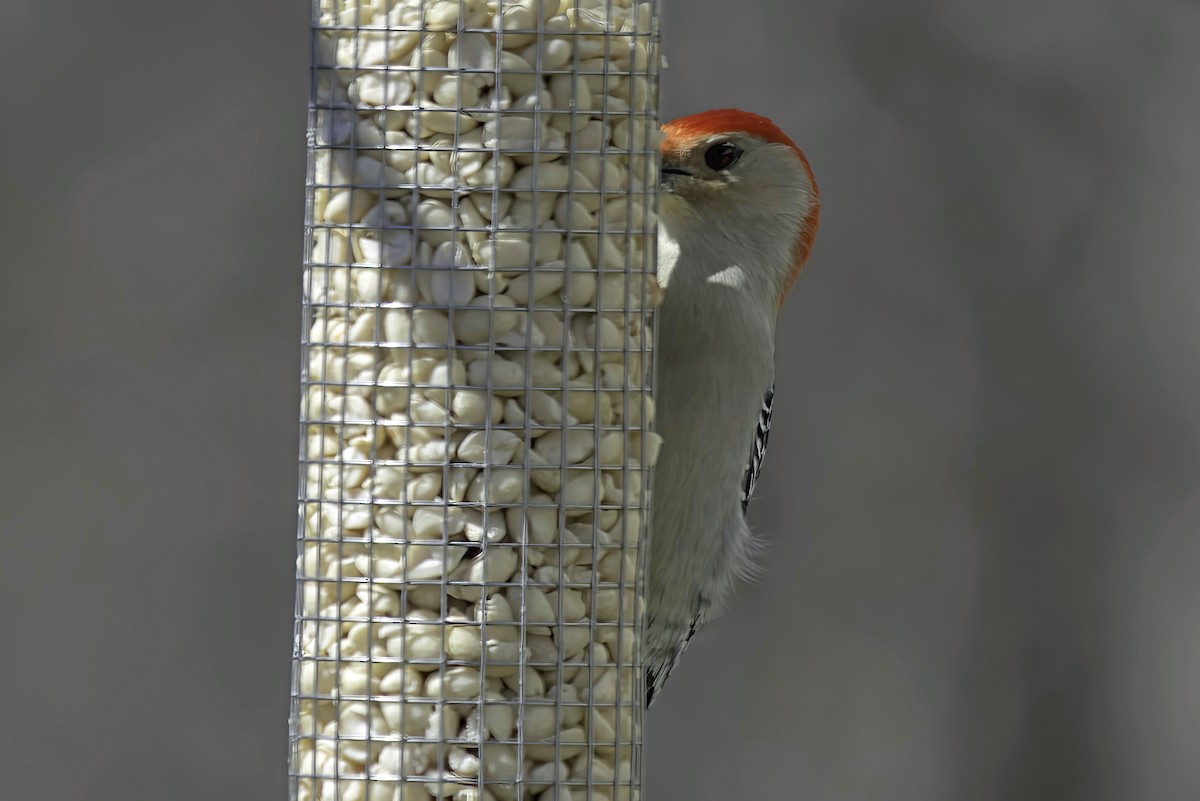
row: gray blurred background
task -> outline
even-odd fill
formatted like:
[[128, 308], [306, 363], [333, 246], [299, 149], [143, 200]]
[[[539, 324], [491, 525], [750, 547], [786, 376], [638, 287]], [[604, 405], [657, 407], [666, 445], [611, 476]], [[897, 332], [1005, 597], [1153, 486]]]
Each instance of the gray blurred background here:
[[[883, 0], [666, 0], [665, 117], [732, 104], [771, 115], [807, 149], [824, 194], [823, 224], [812, 261], [782, 317], [775, 433], [752, 520], [770, 544], [769, 571], [693, 647], [648, 719], [648, 800], [1158, 800], [1200, 798], [1200, 8], [1196, 2]], [[0, 689], [0, 794], [6, 799], [172, 801], [285, 798], [285, 737], [292, 599], [299, 307], [308, 9], [306, 1], [180, 3], [7, 1], [0, 19], [4, 278], [0, 324], [0, 410], [3, 414]]]

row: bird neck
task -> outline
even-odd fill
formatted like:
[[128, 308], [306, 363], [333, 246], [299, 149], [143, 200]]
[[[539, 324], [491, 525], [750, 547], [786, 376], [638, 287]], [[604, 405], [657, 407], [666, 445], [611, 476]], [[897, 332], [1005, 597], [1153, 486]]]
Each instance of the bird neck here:
[[663, 219], [659, 242], [659, 278], [664, 287], [664, 301], [658, 315], [660, 350], [666, 369], [696, 376], [713, 371], [713, 380], [743, 383], [748, 397], [761, 395], [773, 380], [777, 282], [764, 258], [782, 259], [782, 254], [748, 252], [728, 229], [702, 231], [688, 220], [686, 229], [680, 234], [678, 221]]
[[697, 315], [694, 324], [721, 336], [734, 335], [741, 349], [751, 347], [773, 349], [776, 317], [781, 293], [790, 269], [793, 243], [771, 231], [757, 219], [711, 220], [679, 210], [665, 208], [660, 220], [658, 277], [665, 290], [666, 303], [676, 307], [676, 319], [688, 313]]
[[757, 213], [722, 216], [697, 214], [675, 198], [668, 196], [663, 199], [659, 233], [659, 280], [669, 294], [674, 286], [678, 294], [702, 295], [718, 305], [740, 306], [769, 321], [773, 340], [775, 316], [792, 278], [796, 261], [796, 236], [779, 233], [798, 230], [801, 217], [787, 208], [775, 215]]

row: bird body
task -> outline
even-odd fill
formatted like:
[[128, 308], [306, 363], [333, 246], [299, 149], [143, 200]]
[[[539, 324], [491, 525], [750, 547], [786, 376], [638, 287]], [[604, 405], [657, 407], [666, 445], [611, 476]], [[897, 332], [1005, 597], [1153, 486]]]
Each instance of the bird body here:
[[807, 160], [791, 140], [765, 118], [731, 109], [687, 116], [664, 126], [662, 192], [660, 198], [659, 280], [665, 296], [658, 314], [657, 382], [658, 430], [664, 441], [655, 477], [646, 644], [647, 704], [661, 687], [694, 633], [726, 605], [739, 581], [754, 572], [755, 543], [744, 514], [765, 451], [773, 394], [776, 315], [810, 250], [819, 212], [819, 197]]

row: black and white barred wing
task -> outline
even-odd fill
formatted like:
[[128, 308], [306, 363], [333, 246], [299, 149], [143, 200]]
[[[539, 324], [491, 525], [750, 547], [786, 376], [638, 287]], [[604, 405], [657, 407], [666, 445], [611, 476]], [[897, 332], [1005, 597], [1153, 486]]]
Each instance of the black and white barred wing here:
[[763, 400], [753, 441], [751, 448], [749, 462], [743, 480], [741, 495], [743, 514], [747, 511], [750, 499], [757, 482], [764, 461], [770, 431], [774, 393], [773, 385], [766, 393]]

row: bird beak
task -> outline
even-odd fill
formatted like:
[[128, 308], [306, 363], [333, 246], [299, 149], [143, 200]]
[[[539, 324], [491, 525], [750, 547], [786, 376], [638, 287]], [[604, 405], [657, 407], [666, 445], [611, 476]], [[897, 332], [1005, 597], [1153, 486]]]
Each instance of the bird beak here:
[[675, 188], [680, 177], [691, 175], [685, 170], [681, 169], [670, 162], [664, 161], [661, 168], [660, 177], [660, 187], [661, 191], [669, 193], [675, 193]]

